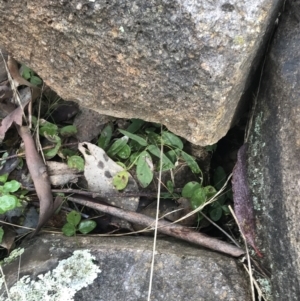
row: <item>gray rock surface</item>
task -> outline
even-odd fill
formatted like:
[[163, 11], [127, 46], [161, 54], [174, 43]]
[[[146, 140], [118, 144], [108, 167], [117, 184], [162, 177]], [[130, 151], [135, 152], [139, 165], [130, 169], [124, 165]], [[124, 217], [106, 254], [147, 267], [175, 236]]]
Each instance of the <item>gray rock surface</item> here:
[[29, 0], [25, 1], [0, 1], [0, 28], [1, 42], [13, 56], [33, 69], [65, 100], [76, 100], [82, 105], [106, 115], [118, 117], [133, 117], [165, 124], [170, 130], [195, 144], [204, 145], [213, 144], [227, 133], [251, 71], [256, 65], [259, 51], [267, 40], [282, 1], [278, 0], [233, 0], [229, 2], [225, 0], [210, 1], [180, 0], [149, 0], [129, 1], [121, 0], [98, 1], [67, 0], [55, 1], [43, 0], [38, 2]]
[[249, 182], [253, 195], [253, 200], [257, 218], [257, 228], [260, 250], [264, 253], [265, 263], [272, 273], [273, 295], [274, 300], [299, 300], [300, 290], [300, 250], [299, 237], [300, 229], [299, 225], [300, 207], [300, 103], [300, 61], [299, 57], [300, 37], [300, 26], [293, 14], [286, 14], [279, 25], [267, 61], [254, 118], [250, 139], [248, 166]]
[[[88, 249], [95, 258], [95, 262], [102, 271], [93, 283], [75, 294], [75, 301], [84, 300], [118, 300], [134, 301], [147, 299], [153, 239], [142, 237], [122, 237], [116, 238], [94, 237], [83, 237], [69, 238], [56, 235], [43, 235], [29, 242], [21, 258], [21, 268], [19, 277], [30, 274], [33, 280], [37, 275], [55, 269], [59, 260], [69, 257], [75, 249]], [[247, 277], [242, 269], [233, 258], [228, 257], [173, 240], [167, 239], [158, 239], [157, 252], [155, 263], [152, 296], [151, 300], [165, 300], [169, 301], [176, 300], [197, 300], [202, 301], [215, 300], [246, 301], [250, 299]], [[17, 280], [19, 259], [3, 267], [7, 282], [10, 287]]]

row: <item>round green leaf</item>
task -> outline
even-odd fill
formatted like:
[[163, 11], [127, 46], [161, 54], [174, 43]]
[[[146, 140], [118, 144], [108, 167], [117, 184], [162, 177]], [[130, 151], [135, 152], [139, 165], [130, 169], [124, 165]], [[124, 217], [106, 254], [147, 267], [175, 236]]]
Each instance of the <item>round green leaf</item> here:
[[194, 181], [190, 181], [192, 182], [189, 182], [183, 187], [182, 192], [182, 197], [189, 198], [191, 198], [196, 189], [201, 188], [201, 186], [198, 182]]
[[92, 231], [97, 225], [95, 221], [91, 220], [86, 220], [82, 221], [79, 225], [78, 229], [82, 234], [86, 234]]
[[21, 73], [22, 77], [26, 79], [26, 80], [30, 79], [30, 78], [32, 75], [32, 70], [26, 66], [24, 65], [22, 65], [21, 68]]
[[152, 159], [149, 153], [145, 151], [143, 151], [140, 155], [137, 162], [136, 172], [138, 180], [140, 184], [143, 188], [147, 187], [151, 182], [153, 178], [153, 166]]
[[44, 123], [40, 128], [39, 131], [40, 135], [44, 137], [48, 136], [52, 136], [57, 135], [58, 131], [58, 127], [54, 124], [47, 122], [48, 123]]
[[69, 157], [67, 163], [68, 167], [78, 169], [76, 170], [82, 171], [84, 170], [85, 164], [85, 163], [83, 158], [77, 155]]
[[1, 175], [0, 176], [0, 181], [1, 183], [5, 183], [6, 182], [8, 177], [8, 173]]
[[18, 181], [14, 180], [12, 180], [10, 181], [5, 183], [3, 187], [3, 191], [4, 193], [15, 192], [21, 187], [21, 185]]
[[19, 204], [18, 198], [16, 196], [7, 194], [0, 197], [0, 214], [4, 213], [17, 207]]
[[42, 80], [37, 76], [32, 76], [30, 79], [30, 81], [32, 84], [37, 86], [42, 84]]
[[210, 218], [214, 221], [218, 221], [222, 216], [223, 210], [222, 212], [222, 207], [218, 206], [220, 207], [217, 207], [213, 209], [209, 212]]
[[67, 125], [69, 126], [66, 126], [60, 129], [60, 135], [63, 137], [69, 137], [73, 136], [77, 133], [77, 129], [76, 126], [72, 125]]
[[62, 230], [63, 234], [70, 237], [71, 236], [75, 235], [76, 233], [76, 228], [73, 224], [67, 223], [63, 226]]
[[206, 186], [205, 188], [204, 186], [205, 195], [206, 193], [206, 198], [209, 199], [213, 197], [217, 192], [215, 188], [212, 186]]
[[79, 223], [81, 219], [81, 217], [80, 213], [77, 213], [79, 212], [73, 210], [72, 212], [71, 210], [71, 212], [67, 214], [67, 222], [75, 226], [77, 226]]
[[120, 171], [122, 172], [118, 172], [113, 178], [113, 183], [114, 187], [118, 190], [123, 190], [127, 185], [129, 177], [129, 173], [126, 171]]
[[122, 159], [126, 159], [130, 156], [131, 152], [131, 150], [128, 144], [126, 144], [117, 154], [117, 156], [121, 158]]
[[201, 187], [195, 190], [190, 200], [192, 209], [195, 209], [202, 205], [206, 202], [206, 195], [204, 189]]

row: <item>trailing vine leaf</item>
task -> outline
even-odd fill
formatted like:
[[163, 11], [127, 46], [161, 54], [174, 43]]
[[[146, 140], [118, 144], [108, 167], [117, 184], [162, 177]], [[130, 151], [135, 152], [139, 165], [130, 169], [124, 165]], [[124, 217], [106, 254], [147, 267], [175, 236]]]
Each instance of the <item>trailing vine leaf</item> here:
[[247, 180], [247, 169], [246, 165], [247, 153], [247, 144], [244, 144], [239, 150], [237, 156], [237, 161], [233, 171], [232, 180], [232, 185], [234, 206], [234, 210], [241, 229], [247, 241], [253, 248], [256, 252], [258, 256], [262, 257], [262, 255], [258, 249], [255, 244], [255, 221], [253, 205], [250, 191]]

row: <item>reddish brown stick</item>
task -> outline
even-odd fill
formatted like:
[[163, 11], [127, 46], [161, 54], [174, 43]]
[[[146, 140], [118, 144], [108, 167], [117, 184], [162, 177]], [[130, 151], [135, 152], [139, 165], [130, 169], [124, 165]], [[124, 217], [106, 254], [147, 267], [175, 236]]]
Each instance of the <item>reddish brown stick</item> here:
[[[192, 243], [197, 244], [216, 251], [231, 255], [231, 256], [238, 257], [246, 253], [241, 249], [228, 243], [209, 237], [179, 225], [170, 223], [164, 220], [158, 220], [158, 231], [167, 235], [181, 239]], [[74, 202], [103, 212], [120, 218], [129, 221], [129, 222], [139, 224], [146, 227], [154, 227], [155, 219], [152, 218], [139, 213], [128, 211], [118, 208], [105, 205], [82, 199], [72, 197], [68, 197], [68, 199]]]

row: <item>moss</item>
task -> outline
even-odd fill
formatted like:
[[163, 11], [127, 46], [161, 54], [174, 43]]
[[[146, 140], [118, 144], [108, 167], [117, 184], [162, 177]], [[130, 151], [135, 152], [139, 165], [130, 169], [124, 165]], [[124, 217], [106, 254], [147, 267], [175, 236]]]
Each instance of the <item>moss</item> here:
[[10, 256], [6, 258], [1, 262], [0, 261], [1, 265], [2, 263], [6, 264], [10, 263], [21, 256], [24, 252], [24, 248], [18, 248], [14, 250], [10, 253]]
[[29, 275], [22, 277], [9, 291], [9, 299], [6, 295], [7, 299], [0, 299], [10, 301], [38, 301], [42, 300], [53, 301], [57, 301], [61, 300], [68, 301], [74, 300], [75, 293], [93, 282], [101, 271], [97, 265], [93, 263], [94, 257], [90, 254], [88, 250], [79, 250], [74, 252], [72, 256], [64, 260], [61, 260], [55, 269], [44, 274], [40, 274], [35, 281], [30, 279]]

